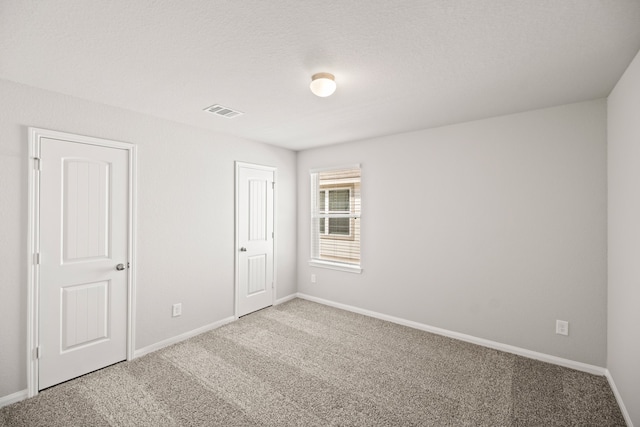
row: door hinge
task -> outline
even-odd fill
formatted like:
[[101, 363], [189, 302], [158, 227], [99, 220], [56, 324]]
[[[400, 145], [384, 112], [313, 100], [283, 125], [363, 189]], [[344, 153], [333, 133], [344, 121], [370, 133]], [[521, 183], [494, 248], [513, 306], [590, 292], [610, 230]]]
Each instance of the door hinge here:
[[33, 261], [34, 265], [39, 265], [40, 263], [40, 253], [34, 253], [34, 259]]
[[272, 189], [275, 189], [275, 182], [272, 182]]
[[272, 240], [274, 237], [274, 232], [272, 232]]
[[274, 283], [273, 281], [272, 283], [272, 289], [274, 289], [275, 288]]
[[34, 170], [40, 171], [41, 167], [41, 159], [38, 157], [34, 157]]
[[41, 357], [41, 347], [39, 346], [35, 348], [35, 357], [36, 359], [40, 359]]

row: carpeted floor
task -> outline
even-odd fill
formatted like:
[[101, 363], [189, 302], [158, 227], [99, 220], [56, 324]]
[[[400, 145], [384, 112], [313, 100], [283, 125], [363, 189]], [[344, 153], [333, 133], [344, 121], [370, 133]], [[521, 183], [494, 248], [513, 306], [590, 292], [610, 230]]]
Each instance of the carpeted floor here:
[[470, 344], [302, 300], [296, 300], [254, 313], [226, 326], [137, 359], [115, 365], [44, 391], [34, 398], [0, 409], [0, 426], [395, 426], [625, 426], [623, 418], [605, 378], [584, 373]]

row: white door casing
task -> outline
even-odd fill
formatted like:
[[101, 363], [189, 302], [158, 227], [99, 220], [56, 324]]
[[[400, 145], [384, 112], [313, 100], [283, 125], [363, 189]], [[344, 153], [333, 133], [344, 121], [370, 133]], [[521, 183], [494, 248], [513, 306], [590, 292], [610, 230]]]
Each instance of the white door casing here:
[[129, 267], [132, 262], [133, 165], [135, 161], [135, 147], [127, 144], [31, 128], [31, 151], [35, 159], [32, 183], [32, 219], [30, 243], [33, 260], [30, 291], [30, 344], [36, 351], [31, 351], [29, 395], [35, 395], [37, 391], [128, 358], [131, 344], [131, 323], [132, 275]]
[[236, 316], [239, 317], [274, 304], [275, 288], [275, 178], [276, 168], [237, 162], [236, 167], [236, 298]]

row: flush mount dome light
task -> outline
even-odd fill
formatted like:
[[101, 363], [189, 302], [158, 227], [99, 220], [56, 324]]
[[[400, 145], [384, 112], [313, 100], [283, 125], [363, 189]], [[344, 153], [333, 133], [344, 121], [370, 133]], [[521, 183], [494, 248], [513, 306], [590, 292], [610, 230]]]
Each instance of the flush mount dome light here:
[[334, 93], [336, 89], [336, 84], [334, 75], [329, 73], [322, 72], [312, 75], [312, 81], [310, 84], [310, 89], [316, 96], [323, 97], [327, 97]]

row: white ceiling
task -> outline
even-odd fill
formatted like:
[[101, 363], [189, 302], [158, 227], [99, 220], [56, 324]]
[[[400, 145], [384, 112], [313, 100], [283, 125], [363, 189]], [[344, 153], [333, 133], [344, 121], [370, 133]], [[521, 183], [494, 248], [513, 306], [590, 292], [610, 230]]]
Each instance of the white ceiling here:
[[[379, 0], [357, 1], [245, 0], [0, 0], [0, 78], [296, 150], [466, 121], [607, 96], [640, 47], [640, 0]], [[339, 86], [334, 96], [317, 99], [308, 89], [311, 75], [317, 72], [332, 72]], [[234, 119], [219, 118], [201, 110], [217, 102], [246, 113]]]

